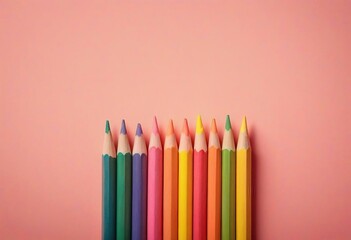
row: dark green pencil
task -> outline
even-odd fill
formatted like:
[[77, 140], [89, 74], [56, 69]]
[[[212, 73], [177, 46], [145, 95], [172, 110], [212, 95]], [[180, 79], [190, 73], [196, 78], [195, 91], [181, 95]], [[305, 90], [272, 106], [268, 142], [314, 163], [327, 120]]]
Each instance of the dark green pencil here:
[[125, 122], [123, 119], [122, 121], [120, 133], [118, 140], [117, 159], [117, 207], [116, 230], [116, 239], [121, 240], [131, 240], [131, 196], [132, 188], [131, 184], [132, 178], [132, 167], [131, 152], [126, 129]]
[[113, 142], [112, 135], [110, 129], [109, 121], [106, 121], [105, 135], [104, 140], [102, 158], [102, 239], [107, 240], [116, 239], [116, 150]]

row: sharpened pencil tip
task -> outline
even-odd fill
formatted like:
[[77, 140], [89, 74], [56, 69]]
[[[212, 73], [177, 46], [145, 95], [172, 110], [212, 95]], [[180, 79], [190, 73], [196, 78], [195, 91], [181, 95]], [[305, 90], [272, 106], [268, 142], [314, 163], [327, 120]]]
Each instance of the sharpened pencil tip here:
[[140, 123], [137, 124], [136, 134], [137, 136], [141, 136], [143, 133], [142, 128]]
[[248, 132], [247, 127], [247, 123], [246, 116], [244, 116], [242, 122], [240, 130], [240, 132], [246, 132], [247, 133]]
[[201, 117], [202, 116], [198, 115], [196, 125], [196, 133], [199, 134], [203, 133], [203, 131], [204, 131], [202, 122]]
[[184, 119], [182, 133], [188, 136], [189, 136], [189, 129], [187, 119]]
[[126, 135], [127, 133], [125, 122], [125, 121], [123, 118], [121, 125], [120, 133]]
[[217, 133], [217, 131], [216, 120], [214, 119], [212, 119], [211, 126], [211, 132]]
[[170, 119], [168, 125], [166, 134], [167, 136], [175, 134], [174, 133], [174, 128], [172, 119]]
[[229, 115], [227, 115], [226, 118], [225, 128], [228, 132], [231, 128], [231, 124]]
[[110, 131], [110, 127], [109, 120], [106, 120], [105, 131], [105, 133], [109, 133]]
[[156, 134], [154, 135], [159, 134], [159, 132], [157, 120], [156, 116], [154, 116], [153, 129], [153, 133]]

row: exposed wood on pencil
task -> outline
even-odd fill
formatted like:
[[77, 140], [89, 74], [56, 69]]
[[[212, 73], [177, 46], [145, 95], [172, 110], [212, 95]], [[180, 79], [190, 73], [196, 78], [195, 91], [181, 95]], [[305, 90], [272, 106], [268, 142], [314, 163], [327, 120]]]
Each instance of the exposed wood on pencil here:
[[116, 157], [116, 151], [115, 147], [113, 143], [112, 133], [111, 133], [109, 121], [107, 120], [106, 122], [105, 131], [103, 147], [102, 155], [106, 155], [110, 156], [114, 158]]

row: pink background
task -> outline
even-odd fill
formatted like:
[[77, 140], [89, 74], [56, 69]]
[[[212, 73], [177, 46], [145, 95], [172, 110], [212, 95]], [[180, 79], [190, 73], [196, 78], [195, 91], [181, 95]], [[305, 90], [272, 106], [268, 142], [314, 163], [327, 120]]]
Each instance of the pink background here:
[[126, 119], [129, 133], [133, 133], [138, 120], [143, 124], [147, 137], [150, 132], [152, 117], [156, 113], [163, 133], [168, 119], [172, 117], [179, 133], [183, 117], [187, 117], [193, 132], [196, 114], [201, 113], [207, 130], [212, 117], [216, 117], [222, 135], [225, 115], [230, 113], [236, 137], [243, 114], [247, 115], [254, 154], [254, 239], [274, 240], [319, 239], [351, 239], [351, 153], [350, 149], [351, 131], [351, 1], [325, 1], [269, 1], [265, 3], [195, 2], [166, 1], [157, 3], [153, 1], [128, 3], [115, 1], [86, 1], [82, 4], [76, 1], [0, 1], [0, 239], [99, 239], [101, 226], [101, 154], [105, 118], [110, 119], [115, 137], [122, 117]]

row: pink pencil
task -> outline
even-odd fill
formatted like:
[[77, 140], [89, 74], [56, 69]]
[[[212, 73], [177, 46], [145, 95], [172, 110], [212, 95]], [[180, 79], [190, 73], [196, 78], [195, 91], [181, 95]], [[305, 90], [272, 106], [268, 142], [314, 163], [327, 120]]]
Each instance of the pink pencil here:
[[156, 117], [154, 119], [153, 130], [150, 137], [148, 157], [148, 197], [147, 206], [148, 204], [147, 213], [147, 239], [158, 240], [162, 240], [162, 228], [163, 224], [162, 217], [162, 211], [163, 213], [162, 204], [163, 204], [162, 199], [163, 168], [162, 149], [158, 127]]
[[202, 123], [201, 118], [202, 117], [198, 116], [196, 126], [196, 131], [194, 145], [194, 174], [193, 187], [194, 191], [193, 210], [193, 240], [200, 240], [207, 239], [207, 173], [207, 147], [204, 129]]

